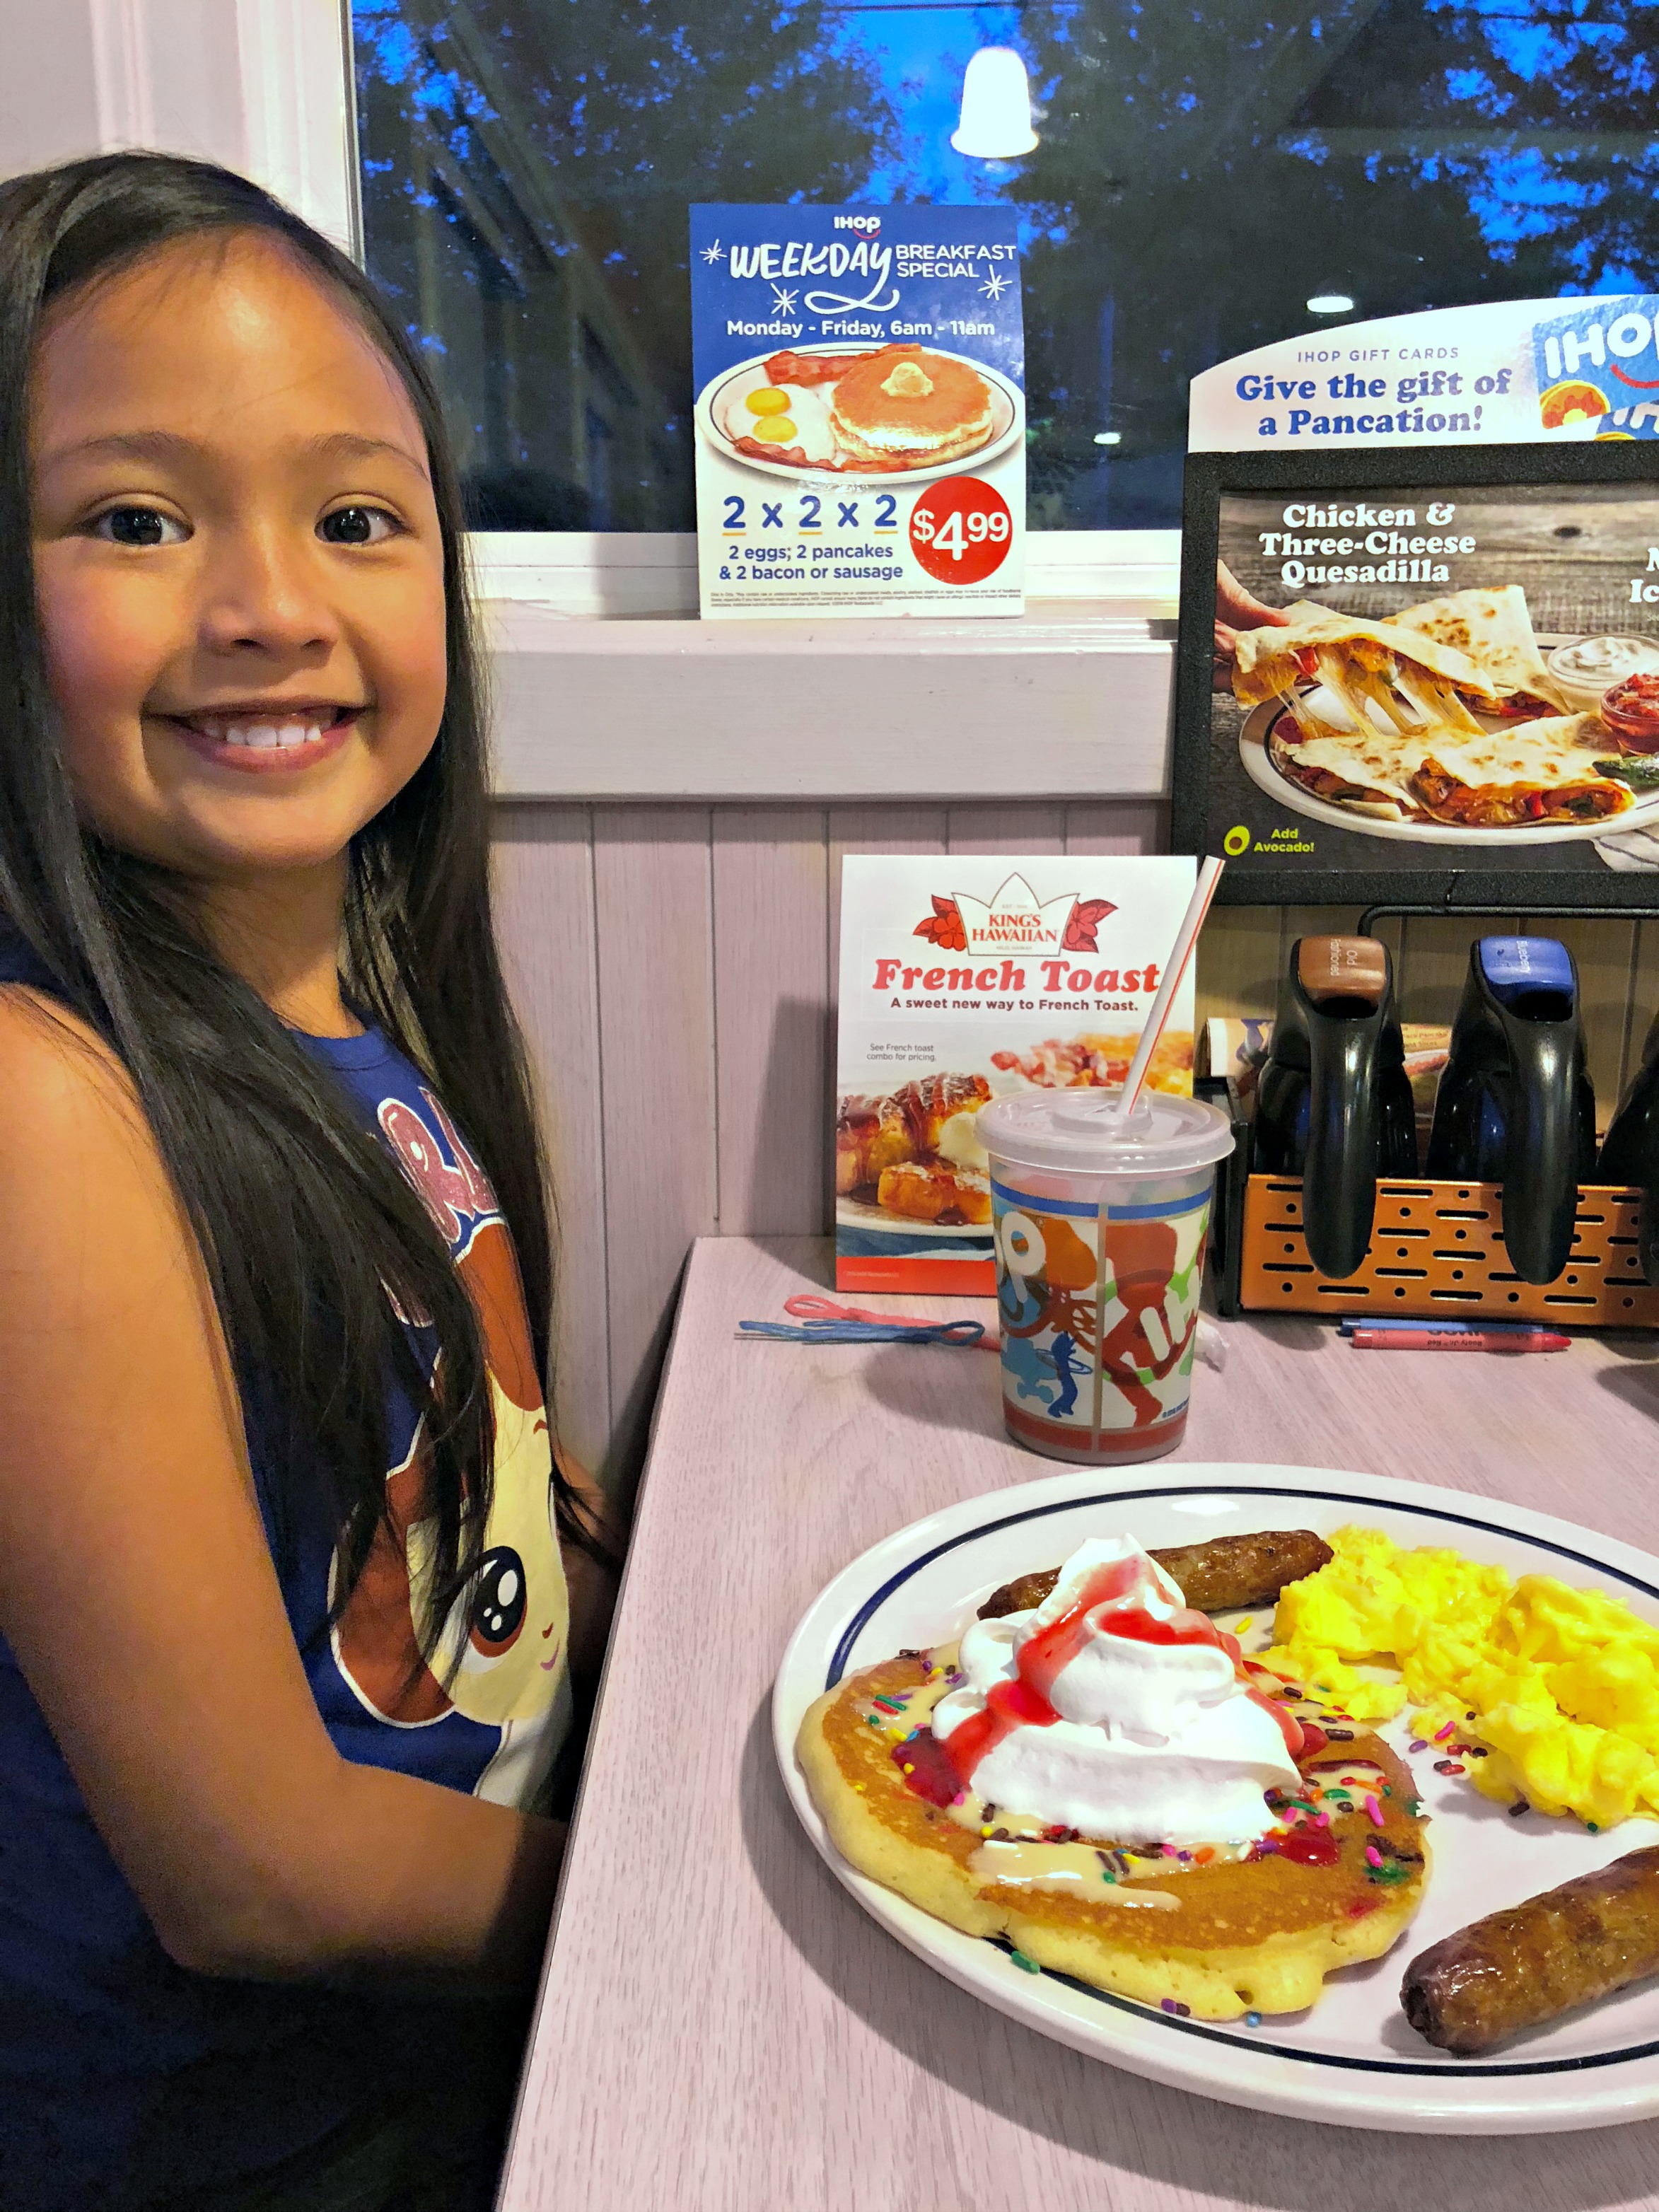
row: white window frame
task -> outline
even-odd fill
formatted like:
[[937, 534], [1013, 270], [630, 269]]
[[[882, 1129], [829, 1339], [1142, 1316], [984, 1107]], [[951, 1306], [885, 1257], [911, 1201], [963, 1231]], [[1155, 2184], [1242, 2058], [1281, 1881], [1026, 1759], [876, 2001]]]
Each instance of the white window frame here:
[[10, 173], [58, 160], [129, 146], [155, 147], [212, 158], [255, 177], [346, 249], [360, 254], [354, 104], [349, 95], [349, 15], [344, 0], [0, 0], [0, 173]]
[[[696, 538], [689, 533], [474, 533], [470, 553], [497, 656], [497, 786], [502, 795], [565, 799], [1021, 796], [1073, 799], [1166, 796], [1179, 532], [1034, 532], [1026, 537], [1027, 614], [1022, 618], [696, 623]], [[0, 47], [9, 64], [0, 90], [0, 174], [92, 150], [143, 144], [204, 155], [251, 174], [360, 259], [362, 247], [349, 0], [56, 0], [48, 19], [36, 0], [0, 0]], [[772, 710], [787, 656], [791, 741], [779, 744]], [[848, 736], [848, 703], [876, 735], [867, 744]]]

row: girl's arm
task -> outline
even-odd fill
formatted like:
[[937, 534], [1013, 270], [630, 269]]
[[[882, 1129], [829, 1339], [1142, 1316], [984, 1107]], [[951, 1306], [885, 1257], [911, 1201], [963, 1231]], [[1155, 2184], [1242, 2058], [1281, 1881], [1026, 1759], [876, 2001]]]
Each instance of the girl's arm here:
[[507, 1988], [537, 1972], [563, 1840], [561, 1826], [339, 1757], [321, 1724], [288, 1622], [258, 1510], [229, 1362], [198, 1251], [124, 1071], [90, 1034], [30, 993], [0, 993], [0, 1626], [46, 1717], [97, 1825], [169, 1954], [183, 1966], [221, 1976], [407, 1982], [411, 1976]]
[[[618, 1590], [618, 1576], [610, 1566], [579, 1543], [565, 1541], [561, 1548], [569, 1599], [568, 1664], [577, 1698], [592, 1701], [602, 1669]], [[619, 1562], [625, 1554], [628, 1532], [621, 1513], [585, 1468], [562, 1449], [557, 1453], [560, 1471], [573, 1491], [600, 1546]]]

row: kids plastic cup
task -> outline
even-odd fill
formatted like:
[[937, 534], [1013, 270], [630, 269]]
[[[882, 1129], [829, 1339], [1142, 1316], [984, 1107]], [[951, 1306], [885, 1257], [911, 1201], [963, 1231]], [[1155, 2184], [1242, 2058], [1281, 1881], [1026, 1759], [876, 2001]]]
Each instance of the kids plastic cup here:
[[1184, 1434], [1215, 1164], [1234, 1148], [1228, 1119], [1201, 1101], [1146, 1092], [1125, 1121], [1111, 1093], [1065, 1090], [1025, 1092], [992, 1103], [977, 1117], [977, 1133], [989, 1156], [1005, 1419], [1012, 1437], [1032, 1450], [1081, 1464], [1122, 1463], [1154, 1458], [1174, 1449]]

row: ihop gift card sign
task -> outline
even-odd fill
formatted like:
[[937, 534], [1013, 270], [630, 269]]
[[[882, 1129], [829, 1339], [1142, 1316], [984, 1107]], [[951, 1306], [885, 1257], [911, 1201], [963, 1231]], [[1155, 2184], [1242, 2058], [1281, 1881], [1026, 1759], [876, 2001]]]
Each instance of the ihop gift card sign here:
[[1193, 452], [1277, 451], [1297, 453], [1351, 447], [1389, 447], [1652, 440], [1659, 435], [1659, 295], [1626, 295], [1492, 302], [1338, 326], [1278, 341], [1206, 370], [1191, 385], [1188, 446]]
[[877, 208], [709, 204], [691, 209], [691, 257], [701, 607], [705, 617], [1022, 612], [1024, 522], [1024, 348], [1017, 217], [1012, 209], [907, 205]]

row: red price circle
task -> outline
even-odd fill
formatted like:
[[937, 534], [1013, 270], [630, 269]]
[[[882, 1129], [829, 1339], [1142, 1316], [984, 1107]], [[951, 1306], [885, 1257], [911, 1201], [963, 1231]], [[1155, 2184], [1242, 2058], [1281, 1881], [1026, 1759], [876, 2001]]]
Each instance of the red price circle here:
[[972, 476], [944, 480], [923, 493], [912, 510], [909, 525], [910, 548], [920, 564], [932, 577], [947, 583], [966, 585], [981, 581], [994, 573], [1006, 556], [1012, 539], [1012, 517], [1006, 502], [994, 487]]

